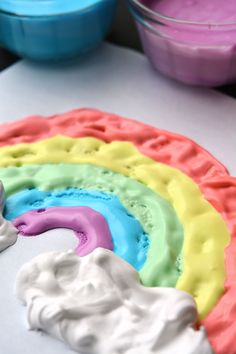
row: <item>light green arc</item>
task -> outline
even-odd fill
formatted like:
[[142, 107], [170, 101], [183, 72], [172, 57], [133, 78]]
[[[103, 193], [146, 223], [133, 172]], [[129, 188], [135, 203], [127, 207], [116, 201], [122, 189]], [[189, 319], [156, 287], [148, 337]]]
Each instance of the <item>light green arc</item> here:
[[46, 191], [60, 190], [69, 187], [98, 190], [115, 194], [130, 213], [134, 215], [141, 224], [145, 232], [149, 235], [150, 241], [150, 245], [146, 261], [140, 272], [140, 277], [143, 284], [147, 286], [170, 286], [174, 287], [181, 273], [181, 254], [184, 237], [183, 229], [172, 206], [167, 201], [144, 185], [130, 178], [101, 167], [87, 164], [58, 164], [52, 165], [47, 164], [43, 165], [28, 165], [20, 167], [16, 167], [0, 168], [0, 179], [3, 183], [7, 197], [20, 191], [29, 188], [36, 188]]

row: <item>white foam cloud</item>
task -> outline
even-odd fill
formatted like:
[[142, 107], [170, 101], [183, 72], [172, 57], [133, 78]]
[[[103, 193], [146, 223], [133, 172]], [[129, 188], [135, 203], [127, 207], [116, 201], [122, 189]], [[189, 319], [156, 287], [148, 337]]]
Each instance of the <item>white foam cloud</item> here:
[[110, 251], [97, 248], [94, 252], [83, 258], [78, 257], [74, 252], [54, 252], [42, 254], [23, 266], [17, 275], [16, 288], [17, 295], [27, 306], [27, 316], [30, 329], [40, 329], [67, 343], [72, 349], [82, 354], [186, 354], [208, 354], [212, 353], [203, 328], [197, 331], [193, 327], [197, 315], [194, 301], [190, 295], [172, 288], [147, 288], [140, 285], [138, 274], [129, 264], [119, 258]]

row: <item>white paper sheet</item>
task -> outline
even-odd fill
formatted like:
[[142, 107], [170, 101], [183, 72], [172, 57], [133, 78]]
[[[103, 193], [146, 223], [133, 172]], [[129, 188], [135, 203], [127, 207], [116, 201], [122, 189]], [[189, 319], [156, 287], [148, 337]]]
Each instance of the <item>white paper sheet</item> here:
[[196, 140], [222, 161], [236, 174], [235, 152], [236, 148], [236, 100], [212, 90], [188, 87], [165, 78], [152, 69], [144, 56], [136, 52], [108, 44], [104, 44], [94, 53], [77, 61], [61, 65], [53, 65], [49, 66], [30, 63], [26, 61], [18, 63], [0, 75], [0, 121], [13, 120], [27, 115], [38, 114], [52, 114], [69, 110], [78, 107], [91, 107], [116, 113], [147, 122], [158, 127], [184, 134]]
[[[4, 72], [0, 76], [0, 121], [11, 121], [29, 115], [38, 114], [47, 115], [65, 111], [80, 107], [92, 107], [144, 121], [155, 126], [186, 135], [208, 149], [230, 169], [232, 173], [236, 174], [236, 101], [228, 97], [211, 90], [187, 87], [166, 79], [153, 70], [144, 56], [133, 51], [113, 46], [105, 43], [94, 53], [78, 61], [55, 66], [34, 64], [24, 61], [18, 63]], [[13, 287], [16, 272], [25, 261], [44, 251], [56, 249], [61, 250], [74, 245], [74, 237], [58, 236], [56, 230], [47, 234], [42, 238], [31, 239], [21, 238], [15, 246], [0, 254], [0, 354], [15, 354], [19, 353], [30, 354], [68, 354], [72, 352], [61, 343], [46, 336], [38, 333], [27, 332], [25, 328], [25, 310], [14, 297]]]

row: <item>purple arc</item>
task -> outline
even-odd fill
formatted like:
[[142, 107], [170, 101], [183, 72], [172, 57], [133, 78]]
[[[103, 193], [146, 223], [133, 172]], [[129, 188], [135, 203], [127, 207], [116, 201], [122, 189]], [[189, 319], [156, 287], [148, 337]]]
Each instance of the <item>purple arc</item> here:
[[35, 236], [44, 232], [57, 228], [67, 228], [73, 230], [76, 236], [80, 240], [75, 250], [79, 256], [84, 256], [92, 252], [96, 248], [100, 247], [113, 250], [113, 242], [109, 228], [105, 219], [101, 214], [89, 207], [50, 207], [50, 208], [34, 210], [22, 214], [13, 221], [14, 225], [23, 236]]

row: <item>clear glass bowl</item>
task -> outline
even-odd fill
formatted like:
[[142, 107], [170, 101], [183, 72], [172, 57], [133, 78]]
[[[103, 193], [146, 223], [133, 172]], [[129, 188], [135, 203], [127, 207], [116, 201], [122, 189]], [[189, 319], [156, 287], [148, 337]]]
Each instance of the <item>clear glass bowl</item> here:
[[106, 36], [111, 27], [116, 7], [117, 0], [22, 0], [0, 0], [0, 45], [20, 56], [39, 61], [57, 61], [66, 60], [77, 57], [94, 48], [100, 44]]
[[214, 87], [234, 82], [236, 82], [236, 23], [202, 23], [181, 20], [165, 16], [154, 11], [146, 5], [147, 1], [137, 0], [128, 0], [131, 12], [136, 22], [144, 50], [153, 66], [162, 73], [174, 79], [188, 84]]

